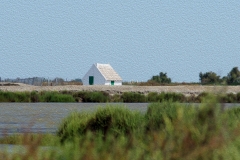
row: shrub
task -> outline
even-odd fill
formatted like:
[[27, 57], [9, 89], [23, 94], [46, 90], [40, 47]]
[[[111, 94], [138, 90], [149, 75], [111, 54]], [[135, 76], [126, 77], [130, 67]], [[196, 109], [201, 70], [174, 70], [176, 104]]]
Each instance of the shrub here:
[[129, 92], [124, 92], [122, 95], [123, 102], [127, 103], [142, 102], [146, 102], [146, 97], [143, 95], [139, 93]]
[[146, 129], [149, 130], [159, 130], [163, 128], [164, 128], [165, 125], [164, 118], [165, 117], [169, 118], [171, 121], [175, 119], [177, 116], [177, 107], [179, 107], [178, 104], [170, 102], [164, 102], [162, 103], [154, 103], [149, 105], [147, 111], [147, 112], [145, 116], [146, 120]]
[[16, 101], [19, 102], [30, 102], [30, 93], [28, 92], [17, 92], [15, 93], [16, 97]]
[[12, 92], [6, 92], [0, 91], [0, 96], [1, 102], [16, 102], [16, 98], [14, 93]]
[[33, 90], [30, 94], [30, 98], [31, 102], [39, 102], [40, 100], [40, 98], [38, 92], [34, 91]]
[[239, 104], [240, 102], [240, 92], [238, 92], [236, 96], [236, 99]]
[[123, 102], [122, 97], [121, 99], [121, 95], [115, 94], [111, 96], [109, 94], [109, 101], [112, 102]]
[[79, 91], [81, 92], [77, 92], [73, 94], [73, 96], [76, 100], [77, 101], [81, 100], [83, 102], [99, 102], [101, 103], [110, 101], [109, 100], [109, 96], [108, 94], [104, 92], [100, 92], [96, 91], [97, 92]]
[[83, 102], [107, 102], [108, 100], [108, 96], [102, 92], [87, 92], [85, 96], [84, 98], [83, 96]]
[[201, 103], [203, 100], [205, 98], [210, 94], [206, 92], [203, 92], [201, 93], [196, 97], [195, 102], [197, 103]]
[[29, 96], [30, 98], [29, 93], [30, 92], [11, 92], [5, 91], [7, 92], [0, 91], [0, 102], [28, 102], [30, 101]]
[[128, 135], [132, 133], [137, 131], [137, 130], [143, 123], [143, 116], [138, 112], [131, 111], [128, 109], [124, 107], [119, 106], [119, 107], [108, 106], [104, 108], [99, 108], [96, 112], [87, 114], [88, 113], [73, 113], [65, 119], [64, 119], [57, 132], [57, 135], [61, 138], [61, 142], [63, 142], [67, 140], [72, 140], [76, 136], [81, 136], [85, 134], [89, 131], [98, 134], [102, 135], [104, 137], [108, 134], [112, 134], [116, 136], [122, 135]]
[[44, 102], [75, 102], [75, 99], [70, 95], [61, 94], [57, 92], [44, 92], [41, 97], [41, 100], [39, 101]]
[[172, 93], [168, 92], [170, 93], [165, 93], [164, 98], [164, 100], [168, 101], [177, 102], [183, 102], [184, 100], [184, 95], [180, 93], [173, 93], [175, 92]]
[[147, 96], [148, 102], [158, 102], [159, 98], [158, 100], [158, 93], [156, 92], [150, 92], [150, 94], [149, 92]]
[[237, 95], [236, 95], [232, 93], [228, 93], [227, 95], [228, 99], [228, 103], [233, 103], [237, 102]]

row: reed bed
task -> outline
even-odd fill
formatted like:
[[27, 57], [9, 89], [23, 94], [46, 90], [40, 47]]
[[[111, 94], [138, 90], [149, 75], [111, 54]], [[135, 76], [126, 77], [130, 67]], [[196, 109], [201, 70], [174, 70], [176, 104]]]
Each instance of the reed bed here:
[[235, 94], [231, 93], [219, 93], [215, 94], [213, 93], [203, 92], [198, 95], [193, 95], [187, 96], [181, 93], [169, 92], [160, 92], [162, 93], [152, 92], [146, 94], [135, 92], [125, 92], [121, 94], [110, 94], [106, 92], [100, 91], [76, 91], [78, 92], [70, 91], [63, 91], [59, 92], [55, 91], [43, 91], [39, 92], [35, 91], [29, 92], [18, 92], [0, 91], [0, 102], [29, 102], [33, 103], [38, 102], [91, 102], [102, 103], [113, 102], [136, 103], [148, 103], [168, 101], [174, 102], [187, 103], [199, 103], [203, 102], [203, 99], [210, 95], [214, 96], [222, 103], [240, 103], [240, 92]]

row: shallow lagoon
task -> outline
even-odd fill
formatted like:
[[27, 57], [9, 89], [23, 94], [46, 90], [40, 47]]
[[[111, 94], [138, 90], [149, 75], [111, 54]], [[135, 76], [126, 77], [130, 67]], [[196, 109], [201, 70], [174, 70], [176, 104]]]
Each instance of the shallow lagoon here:
[[80, 112], [85, 111], [93, 111], [99, 107], [110, 105], [120, 105], [125, 106], [133, 110], [138, 110], [144, 113], [147, 109], [148, 103], [0, 103], [0, 137], [6, 135], [16, 133], [22, 133], [26, 132], [37, 133], [54, 133], [57, 129], [58, 125], [60, 124], [62, 119], [66, 117], [70, 113], [76, 111]]

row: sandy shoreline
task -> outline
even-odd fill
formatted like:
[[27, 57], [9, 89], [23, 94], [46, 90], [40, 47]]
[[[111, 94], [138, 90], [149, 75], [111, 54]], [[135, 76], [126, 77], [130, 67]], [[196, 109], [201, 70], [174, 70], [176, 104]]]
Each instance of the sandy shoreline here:
[[20, 92], [29, 91], [103, 91], [107, 92], [111, 94], [120, 94], [124, 92], [136, 92], [146, 94], [150, 92], [172, 92], [181, 93], [185, 95], [197, 95], [203, 92], [227, 93], [232, 93], [236, 94], [236, 93], [240, 92], [240, 86], [206, 86], [196, 85], [192, 86], [188, 85], [172, 86], [131, 86], [127, 85], [119, 86], [104, 86], [100, 85], [88, 86], [76, 85], [54, 86], [36, 86], [21, 84], [17, 83], [18, 86], [1, 86], [0, 84], [0, 90], [5, 91], [11, 91], [15, 92], [16, 91]]

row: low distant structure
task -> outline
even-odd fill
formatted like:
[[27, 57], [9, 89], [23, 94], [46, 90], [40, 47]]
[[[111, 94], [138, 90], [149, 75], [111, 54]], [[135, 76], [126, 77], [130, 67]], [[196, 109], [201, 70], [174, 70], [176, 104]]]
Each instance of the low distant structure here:
[[83, 86], [84, 85], [122, 85], [122, 79], [118, 74], [111, 66], [110, 64], [105, 64], [95, 63], [97, 64], [93, 64], [92, 66], [82, 79]]

